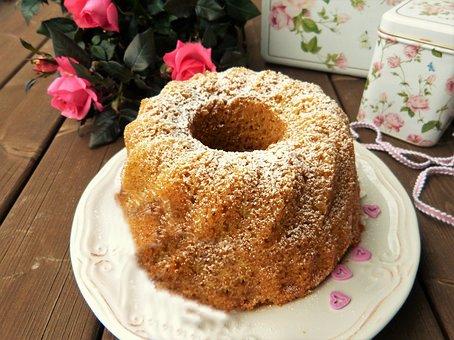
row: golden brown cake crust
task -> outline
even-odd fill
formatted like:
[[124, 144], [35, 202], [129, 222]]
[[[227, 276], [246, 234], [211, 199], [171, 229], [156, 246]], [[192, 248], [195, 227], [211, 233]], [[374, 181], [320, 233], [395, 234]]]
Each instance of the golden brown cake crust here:
[[246, 310], [264, 304], [282, 304], [305, 295], [328, 275], [349, 247], [359, 241], [361, 230], [359, 219], [359, 190], [356, 173], [353, 144], [345, 115], [335, 102], [323, 93], [317, 85], [301, 82], [272, 71], [254, 72], [244, 68], [233, 68], [221, 73], [205, 73], [183, 82], [170, 82], [158, 96], [143, 100], [137, 120], [128, 125], [125, 132], [125, 140], [128, 156], [123, 173], [122, 188], [119, 199], [129, 223], [136, 244], [138, 261], [158, 286], [223, 310]]

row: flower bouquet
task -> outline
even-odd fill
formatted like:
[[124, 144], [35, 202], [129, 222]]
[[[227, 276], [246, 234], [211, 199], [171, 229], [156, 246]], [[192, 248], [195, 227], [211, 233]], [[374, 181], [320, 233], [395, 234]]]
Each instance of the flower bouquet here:
[[[52, 97], [51, 105], [61, 111], [62, 116], [78, 120], [82, 126], [89, 118], [93, 122], [89, 146], [96, 147], [115, 141], [123, 132], [125, 125], [135, 119], [141, 98], [156, 95], [169, 80], [186, 80], [199, 72], [221, 70], [234, 66], [246, 65], [247, 59], [244, 28], [245, 22], [261, 14], [250, 0], [94, 0], [56, 0], [62, 7], [62, 16], [43, 21], [36, 32], [50, 38], [53, 44], [54, 56], [44, 52], [21, 39], [23, 46], [33, 52], [35, 56], [31, 61], [38, 76], [26, 83], [26, 90], [30, 89], [37, 80], [58, 73], [58, 77], [48, 87], [48, 94]], [[41, 5], [47, 4], [47, 0], [22, 0], [21, 5], [22, 14], [27, 21], [38, 12]]]

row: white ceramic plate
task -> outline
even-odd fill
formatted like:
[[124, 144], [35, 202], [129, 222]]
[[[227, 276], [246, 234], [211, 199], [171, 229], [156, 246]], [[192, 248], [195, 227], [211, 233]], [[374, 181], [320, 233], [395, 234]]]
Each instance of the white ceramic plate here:
[[[125, 149], [121, 151], [108, 162], [88, 185], [78, 204], [73, 223], [70, 246], [73, 269], [77, 283], [86, 301], [100, 321], [119, 339], [153, 338], [157, 339], [258, 339], [371, 338], [381, 330], [395, 314], [407, 297], [414, 282], [420, 255], [420, 243], [417, 221], [413, 206], [403, 187], [392, 173], [377, 157], [360, 145], [356, 144], [357, 162], [363, 195], [362, 203], [377, 203], [382, 211], [378, 218], [367, 218], [361, 245], [373, 252], [372, 260], [365, 262], [354, 262], [347, 255], [343, 262], [353, 271], [353, 277], [345, 281], [336, 281], [329, 278], [308, 296], [282, 306], [266, 306], [251, 312], [225, 313], [156, 289], [145, 273], [136, 264], [132, 238], [119, 206], [114, 197], [120, 187], [120, 174], [126, 155]], [[333, 310], [329, 305], [329, 293], [335, 290], [343, 292], [351, 297], [351, 303], [341, 310]]]

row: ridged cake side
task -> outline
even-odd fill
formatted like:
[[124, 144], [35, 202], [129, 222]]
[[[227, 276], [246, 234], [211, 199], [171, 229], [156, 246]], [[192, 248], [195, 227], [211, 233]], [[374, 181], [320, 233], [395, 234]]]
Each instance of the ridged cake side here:
[[301, 82], [272, 71], [255, 72], [242, 68], [234, 68], [221, 73], [207, 73], [193, 77], [190, 81], [169, 83], [158, 96], [143, 100], [138, 118], [126, 128], [125, 137], [128, 158], [124, 168], [121, 192], [118, 197], [129, 223], [137, 248], [138, 261], [157, 285], [187, 297], [224, 310], [250, 309], [263, 304], [282, 304], [305, 295], [328, 275], [349, 247], [359, 241], [361, 230], [359, 219], [359, 191], [352, 140], [345, 115], [333, 100], [326, 96], [317, 85]]

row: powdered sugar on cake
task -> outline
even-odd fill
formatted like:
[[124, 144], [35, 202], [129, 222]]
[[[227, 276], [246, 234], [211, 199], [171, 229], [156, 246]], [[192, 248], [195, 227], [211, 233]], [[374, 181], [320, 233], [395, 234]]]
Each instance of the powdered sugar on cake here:
[[137, 120], [126, 128], [125, 139], [128, 156], [119, 197], [131, 227], [138, 251], [139, 262], [159, 286], [217, 308], [226, 309], [249, 309], [264, 303], [281, 304], [305, 295], [329, 274], [350, 245], [358, 243], [361, 230], [359, 222], [359, 193], [352, 140], [349, 133], [346, 116], [334, 101], [324, 94], [317, 85], [301, 82], [272, 71], [255, 72], [242, 68], [234, 68], [225, 72], [196, 75], [188, 82], [169, 82], [159, 96], [143, 100]]

